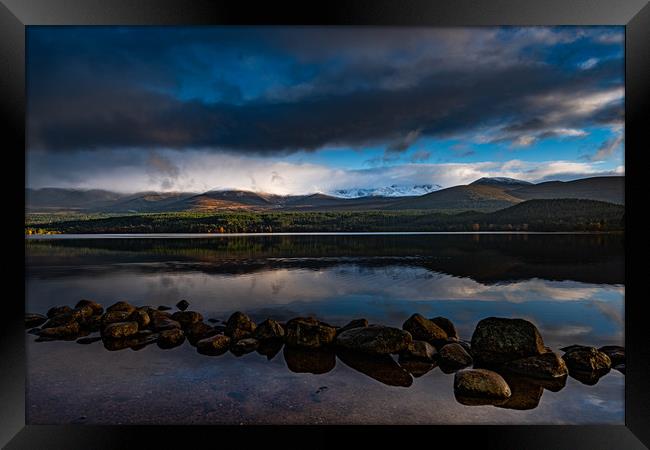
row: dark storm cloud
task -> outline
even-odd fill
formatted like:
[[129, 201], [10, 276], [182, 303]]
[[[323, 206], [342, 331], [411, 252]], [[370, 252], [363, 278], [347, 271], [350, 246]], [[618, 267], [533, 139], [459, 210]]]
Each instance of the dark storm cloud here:
[[[616, 122], [622, 118], [622, 102], [603, 104], [588, 114], [559, 100], [588, 98], [622, 83], [621, 59], [611, 58], [587, 71], [567, 70], [565, 66], [526, 61], [486, 65], [479, 57], [508, 56], [509, 47], [499, 48], [497, 39], [492, 49], [472, 49], [478, 56], [463, 63], [444, 62], [444, 54], [427, 58], [427, 49], [411, 39], [402, 44], [388, 33], [361, 33], [320, 31], [303, 40], [286, 31], [274, 33], [266, 29], [238, 32], [218, 30], [136, 34], [126, 29], [120, 34], [104, 28], [84, 41], [84, 31], [73, 29], [58, 40], [44, 32], [34, 34], [29, 38], [28, 89], [28, 148], [50, 151], [133, 148], [204, 148], [263, 154], [287, 153], [302, 150], [312, 151], [327, 146], [350, 146], [385, 145], [388, 153], [402, 153], [421, 137], [448, 137], [490, 128], [496, 130], [490, 140], [511, 141], [531, 132], [538, 138], [552, 137], [555, 129]], [[215, 72], [215, 62], [223, 57], [241, 69], [242, 78], [269, 75], [245, 68], [257, 54], [271, 55], [284, 68], [282, 84], [243, 87]], [[342, 49], [339, 41], [352, 43]], [[537, 100], [558, 98], [557, 102]], [[258, 89], [257, 95], [246, 95]]]

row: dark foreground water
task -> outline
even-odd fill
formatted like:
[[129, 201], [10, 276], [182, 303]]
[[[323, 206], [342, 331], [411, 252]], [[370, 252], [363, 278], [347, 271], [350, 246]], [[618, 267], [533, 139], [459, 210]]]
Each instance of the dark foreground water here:
[[[227, 236], [211, 238], [112, 238], [27, 240], [27, 311], [44, 313], [51, 305], [74, 304], [81, 298], [91, 298], [107, 306], [122, 299], [137, 305], [175, 305], [181, 298], [206, 317], [224, 321], [236, 310], [244, 311], [257, 321], [311, 315], [337, 326], [362, 316], [375, 323], [398, 326], [413, 313], [451, 318], [463, 339], [469, 340], [478, 320], [490, 316], [526, 318], [538, 326], [546, 344], [556, 351], [564, 345], [624, 345], [624, 278], [623, 237], [611, 235], [444, 234], [424, 235]], [[139, 350], [107, 351], [101, 341], [86, 345], [70, 342], [34, 342], [35, 336], [27, 334], [27, 422], [31, 424], [218, 424], [334, 424], [343, 423], [380, 424], [524, 423], [545, 424], [624, 423], [624, 375], [614, 369], [591, 386], [569, 377], [564, 387], [556, 392], [526, 380], [509, 379], [514, 399], [504, 406], [463, 406], [453, 395], [453, 374], [443, 373], [439, 367], [405, 381], [397, 363], [378, 366], [329, 353], [309, 356], [282, 349], [271, 358], [255, 352], [239, 357], [229, 353], [217, 357], [198, 354], [188, 342], [172, 350], [162, 350], [154, 344]]]

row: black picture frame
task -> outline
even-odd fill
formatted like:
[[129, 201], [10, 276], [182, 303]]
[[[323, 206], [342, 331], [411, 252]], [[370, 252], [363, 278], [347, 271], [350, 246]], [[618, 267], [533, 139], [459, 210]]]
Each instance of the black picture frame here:
[[510, 25], [626, 25], [625, 165], [626, 169], [626, 281], [625, 323], [626, 345], [625, 426], [467, 426], [369, 427], [197, 427], [42, 426], [25, 425], [25, 336], [23, 322], [24, 304], [17, 299], [24, 293], [22, 266], [5, 262], [14, 272], [6, 281], [16, 288], [13, 295], [5, 294], [0, 331], [0, 444], [9, 449], [35, 448], [39, 449], [168, 448], [174, 440], [185, 446], [224, 445], [226, 437], [245, 443], [244, 448], [273, 442], [286, 446], [292, 443], [314, 447], [328, 446], [347, 441], [349, 433], [362, 434], [367, 446], [372, 441], [386, 443], [394, 439], [397, 445], [413, 445], [412, 439], [422, 439], [432, 445], [444, 442], [457, 442], [459, 447], [467, 445], [504, 449], [641, 449], [650, 444], [650, 397], [648, 387], [650, 376], [650, 341], [644, 327], [643, 298], [630, 293], [641, 283], [637, 276], [643, 269], [632, 262], [633, 253], [639, 251], [637, 241], [639, 222], [631, 217], [641, 195], [631, 186], [642, 174], [640, 160], [648, 122], [647, 117], [650, 95], [650, 5], [644, 0], [456, 0], [452, 1], [406, 0], [323, 1], [280, 4], [273, 2], [181, 0], [0, 0], [0, 81], [5, 165], [15, 176], [4, 176], [2, 182], [14, 212], [6, 215], [11, 237], [4, 245], [17, 256], [24, 252], [24, 192], [18, 167], [25, 162], [17, 150], [25, 148], [25, 27], [31, 25], [204, 25], [212, 24], [327, 25], [466, 26]]

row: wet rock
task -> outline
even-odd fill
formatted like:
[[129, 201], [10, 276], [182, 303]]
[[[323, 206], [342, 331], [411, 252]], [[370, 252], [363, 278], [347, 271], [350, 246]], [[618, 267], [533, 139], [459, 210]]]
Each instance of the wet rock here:
[[428, 362], [433, 362], [437, 355], [437, 352], [435, 348], [427, 342], [423, 341], [415, 340], [408, 346], [408, 348], [400, 353], [400, 359], [405, 361], [408, 360], [418, 360]]
[[572, 345], [560, 348], [560, 350], [564, 352], [568, 352], [572, 350], [584, 348], [591, 348], [588, 346], [587, 346], [575, 344], [573, 345]]
[[467, 341], [459, 339], [457, 342], [460, 345], [471, 355], [471, 344]]
[[359, 319], [356, 319], [351, 321], [347, 324], [337, 329], [337, 335], [343, 332], [351, 329], [358, 328], [367, 327], [369, 324], [367, 319], [363, 318]]
[[45, 316], [40, 314], [32, 313], [25, 313], [24, 323], [26, 328], [31, 328], [39, 326], [46, 322], [49, 319]]
[[220, 320], [212, 318], [208, 318], [210, 319], [206, 320], [210, 323], [216, 323], [220, 322]]
[[161, 305], [156, 308], [160, 311], [164, 311], [171, 310], [172, 308], [166, 305]]
[[[391, 386], [408, 387], [412, 385], [413, 379], [407, 371], [394, 361], [390, 355], [386, 354], [369, 354], [346, 349], [338, 349], [337, 354], [338, 358], [346, 365], [384, 384]], [[350, 332], [356, 329], [346, 331]]]
[[236, 341], [231, 347], [231, 352], [234, 354], [239, 356], [245, 354], [255, 351], [259, 345], [259, 340], [252, 338], [246, 338]]
[[276, 321], [271, 319], [267, 319], [256, 327], [252, 335], [255, 339], [260, 340], [283, 339], [285, 335], [285, 331], [283, 327]]
[[118, 301], [106, 309], [107, 312], [119, 311], [126, 312], [130, 314], [136, 309], [134, 306], [124, 301]]
[[230, 316], [226, 324], [225, 335], [228, 336], [235, 341], [241, 339], [248, 337], [256, 330], [256, 324], [251, 320], [249, 316], [239, 311], [237, 311]]
[[85, 318], [79, 321], [81, 328], [91, 332], [99, 331], [102, 327], [102, 316], [98, 315], [94, 315], [87, 318]]
[[129, 321], [133, 321], [138, 323], [139, 329], [142, 329], [146, 328], [150, 325], [151, 319], [148, 312], [143, 309], [137, 309], [129, 315]]
[[26, 332], [29, 334], [35, 335], [39, 335], [41, 330], [40, 328], [33, 328], [29, 330]]
[[100, 304], [94, 301], [85, 299], [81, 299], [75, 306], [75, 308], [89, 307], [93, 310], [92, 315], [99, 315], [103, 314], [104, 310], [103, 306]]
[[71, 311], [57, 315], [52, 317], [44, 324], [42, 326], [43, 329], [56, 327], [69, 325], [74, 322], [77, 322], [80, 316], [79, 312], [72, 310]]
[[511, 391], [507, 383], [502, 376], [496, 372], [484, 369], [466, 369], [456, 372], [454, 379], [454, 393], [463, 397], [473, 397], [504, 400], [510, 398]]
[[86, 345], [91, 344], [95, 342], [101, 341], [103, 339], [100, 337], [84, 337], [86, 338], [81, 338], [75, 341], [79, 344]]
[[108, 311], [101, 317], [101, 321], [102, 327], [104, 327], [110, 324], [129, 321], [130, 313], [126, 311]]
[[185, 328], [186, 335], [191, 345], [196, 345], [198, 341], [211, 337], [218, 334], [217, 330], [203, 322], [198, 322], [193, 324], [192, 324]]
[[170, 349], [178, 346], [182, 344], [185, 340], [185, 335], [183, 331], [179, 328], [171, 328], [173, 329], [164, 330], [160, 332], [158, 337], [157, 344], [160, 348], [166, 349]]
[[272, 360], [279, 352], [283, 346], [283, 342], [279, 340], [267, 340], [263, 341], [260, 341], [257, 350], [258, 353], [264, 356], [266, 356], [267, 360]]
[[112, 323], [108, 325], [103, 329], [102, 336], [115, 339], [128, 337], [134, 335], [138, 332], [138, 326], [137, 322], [119, 322], [117, 323]]
[[49, 339], [75, 339], [79, 336], [80, 332], [80, 327], [79, 323], [73, 321], [69, 323], [64, 325], [50, 327], [41, 329], [39, 333], [39, 337]]
[[311, 317], [304, 318], [300, 317], [289, 320], [286, 325], [286, 344], [290, 346], [294, 346], [312, 348], [316, 348], [328, 345], [333, 343], [336, 336], [336, 329]]
[[440, 349], [438, 362], [442, 370], [451, 372], [468, 366], [472, 364], [473, 360], [470, 354], [465, 350], [463, 346], [457, 343], [450, 343]]
[[155, 331], [161, 331], [173, 329], [177, 328], [181, 328], [180, 323], [162, 314], [158, 314], [151, 317], [151, 322], [150, 327]]
[[537, 328], [531, 322], [521, 319], [514, 319], [490, 317], [482, 320], [478, 323], [471, 339], [471, 352], [476, 362], [484, 364], [499, 364], [518, 359], [541, 354], [545, 352], [543, 340]]
[[47, 312], [47, 317], [50, 318], [63, 314], [72, 312], [72, 308], [68, 307], [70, 306], [57, 306], [50, 308]]
[[293, 372], [298, 373], [324, 374], [330, 371], [335, 367], [336, 360], [335, 352], [331, 349], [327, 348], [319, 348], [311, 349], [296, 347], [292, 347], [284, 346], [283, 355], [288, 368]]
[[135, 351], [145, 348], [148, 345], [156, 342], [159, 336], [157, 333], [153, 333], [149, 330], [144, 330], [143, 332], [139, 332], [127, 337], [114, 338], [106, 337], [103, 338], [103, 343], [105, 348], [110, 351], [117, 351], [127, 349], [131, 349]]
[[625, 375], [625, 364], [619, 364], [615, 366], [612, 368], [620, 372]]
[[230, 346], [231, 340], [228, 336], [222, 335], [217, 335], [201, 340], [197, 342], [197, 352], [208, 355], [219, 355], [224, 353], [228, 350]]
[[452, 338], [454, 340], [458, 340], [459, 336], [456, 328], [454, 324], [447, 318], [438, 316], [430, 319], [429, 320], [435, 324], [443, 330], [447, 334], [448, 338]]
[[504, 367], [511, 372], [533, 378], [550, 379], [566, 377], [568, 373], [568, 369], [563, 359], [553, 352], [547, 352], [540, 355], [520, 359], [505, 363]]
[[340, 334], [336, 339], [336, 343], [341, 347], [362, 352], [376, 354], [384, 354], [399, 353], [407, 349], [414, 340], [409, 332], [395, 328], [389, 327], [372, 325], [367, 327], [350, 329]]
[[597, 384], [600, 379], [610, 371], [610, 369], [605, 369], [597, 371], [585, 371], [573, 369], [569, 369], [569, 375], [576, 380], [586, 385], [592, 386]]
[[172, 314], [171, 318], [181, 324], [182, 328], [186, 328], [193, 324], [203, 321], [203, 317], [200, 313], [193, 311], [179, 311]]
[[81, 320], [89, 318], [93, 316], [94, 315], [94, 311], [92, 307], [88, 305], [82, 305], [84, 306], [77, 307], [72, 311], [78, 313], [78, 319], [82, 319]]
[[615, 366], [621, 364], [625, 364], [625, 351], [624, 347], [620, 346], [611, 345], [609, 346], [604, 346], [599, 348], [598, 350], [606, 355], [610, 358], [612, 366]]
[[180, 300], [176, 305], [176, 306], [179, 310], [184, 311], [189, 307], [189, 302], [186, 300]]
[[435, 346], [437, 346], [446, 341], [448, 337], [446, 332], [436, 324], [417, 313], [411, 316], [410, 318], [405, 321], [402, 327], [405, 331], [409, 332], [415, 340], [422, 340], [430, 343]]
[[412, 359], [408, 358], [406, 359], [400, 354], [398, 361], [400, 366], [413, 376], [413, 377], [418, 378], [424, 375], [436, 367], [435, 363], [422, 360]]
[[611, 365], [611, 359], [604, 353], [593, 347], [579, 347], [568, 350], [562, 357], [566, 363], [567, 367], [571, 370], [587, 372], [591, 372], [606, 371], [610, 369]]
[[518, 410], [530, 410], [535, 409], [539, 405], [544, 389], [542, 385], [537, 380], [525, 377], [514, 375], [504, 376], [511, 392], [511, 396], [506, 402], [495, 405], [500, 408]]

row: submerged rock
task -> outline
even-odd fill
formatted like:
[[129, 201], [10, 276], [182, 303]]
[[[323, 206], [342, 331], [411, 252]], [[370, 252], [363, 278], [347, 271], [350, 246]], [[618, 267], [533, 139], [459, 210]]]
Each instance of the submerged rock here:
[[100, 337], [86, 337], [78, 339], [75, 341], [79, 344], [86, 345], [91, 344], [95, 342], [101, 341], [103, 339]]
[[619, 364], [617, 365], [612, 368], [620, 372], [625, 375], [625, 371], [626, 365], [624, 364]]
[[516, 375], [503, 376], [511, 391], [511, 396], [505, 402], [494, 405], [500, 408], [518, 410], [531, 410], [539, 406], [544, 389], [538, 380]]
[[346, 365], [382, 383], [390, 386], [407, 387], [411, 386], [413, 382], [413, 378], [405, 369], [395, 362], [391, 356], [387, 354], [371, 354], [359, 352], [347, 349], [338, 349], [337, 354], [338, 358]]
[[550, 379], [566, 377], [568, 373], [568, 369], [565, 361], [556, 354], [552, 352], [547, 352], [540, 355], [519, 359], [505, 363], [504, 367], [511, 372], [526, 376], [533, 378]]
[[49, 319], [45, 316], [40, 314], [30, 313], [25, 313], [24, 323], [26, 328], [31, 328], [40, 326]]
[[48, 319], [49, 320], [42, 325], [42, 329], [68, 325], [74, 322], [77, 322], [80, 318], [80, 312], [72, 310], [71, 311], [59, 314]]
[[85, 299], [81, 299], [75, 306], [75, 308], [90, 307], [93, 311], [92, 315], [99, 315], [103, 314], [104, 310], [103, 306], [100, 304], [94, 301]]
[[94, 315], [83, 319], [79, 321], [81, 328], [92, 332], [99, 331], [102, 327], [102, 315]]
[[259, 342], [259, 347], [258, 345], [257, 352], [262, 355], [266, 356], [267, 360], [271, 360], [277, 355], [284, 345], [282, 341], [278, 340], [264, 340]]
[[466, 397], [487, 399], [506, 400], [511, 397], [512, 393], [507, 383], [501, 375], [494, 371], [483, 369], [465, 369], [456, 372], [454, 379], [454, 391], [456, 395], [462, 398], [468, 398]]
[[289, 370], [296, 373], [302, 373], [323, 374], [332, 370], [336, 364], [336, 358], [335, 353], [332, 349], [326, 348], [318, 348], [312, 349], [284, 346], [283, 355], [286, 363]]
[[328, 345], [333, 343], [336, 336], [336, 329], [329, 325], [323, 323], [311, 317], [305, 318], [300, 317], [289, 320], [286, 325], [286, 344], [290, 346], [294, 346], [312, 348], [316, 348]]
[[182, 344], [185, 340], [185, 335], [183, 331], [179, 328], [171, 328], [173, 329], [164, 330], [160, 332], [158, 337], [157, 344], [160, 348], [166, 349], [170, 349], [178, 346]]
[[426, 341], [413, 340], [409, 347], [401, 352], [400, 353], [400, 360], [406, 361], [407, 360], [417, 360], [427, 362], [433, 362], [437, 355], [436, 349]]
[[118, 301], [106, 309], [107, 312], [119, 311], [126, 312], [130, 314], [136, 309], [134, 306], [124, 301]]
[[104, 336], [103, 339], [103, 343], [105, 348], [110, 351], [117, 351], [129, 348], [135, 351], [142, 349], [158, 340], [159, 335], [148, 330], [144, 330], [128, 336], [115, 338]]
[[237, 311], [231, 315], [226, 323], [225, 334], [235, 341], [248, 337], [256, 330], [256, 324], [251, 320], [249, 316], [239, 311]]
[[186, 328], [192, 325], [203, 321], [203, 317], [200, 313], [193, 311], [179, 311], [171, 314], [171, 319], [176, 321], [181, 324], [181, 328]]
[[459, 336], [456, 328], [454, 324], [448, 318], [438, 316], [430, 319], [429, 320], [435, 324], [443, 330], [447, 334], [448, 338], [455, 339], [453, 340], [458, 340]]
[[189, 302], [186, 300], [180, 300], [176, 305], [176, 306], [179, 310], [184, 311], [189, 307]]
[[138, 332], [138, 322], [119, 322], [117, 323], [112, 323], [108, 325], [103, 329], [102, 336], [109, 338], [123, 338], [128, 337], [134, 335]]
[[70, 306], [56, 306], [49, 309], [46, 314], [48, 318], [52, 318], [52, 317], [67, 313], [71, 313], [72, 312], [72, 308], [68, 307]]
[[285, 334], [284, 328], [276, 321], [272, 319], [267, 319], [255, 328], [252, 334], [253, 337], [258, 340], [267, 340], [276, 339], [280, 340], [284, 338]]
[[625, 348], [621, 346], [609, 345], [611, 346], [604, 346], [599, 348], [598, 350], [606, 355], [610, 358], [612, 366], [620, 365], [621, 364], [625, 364]]
[[220, 355], [226, 352], [229, 348], [231, 340], [228, 336], [222, 335], [217, 335], [201, 340], [197, 342], [197, 352], [208, 355]]
[[400, 366], [404, 369], [414, 377], [416, 378], [420, 377], [424, 375], [436, 367], [435, 363], [426, 361], [424, 360], [405, 358], [400, 354], [398, 361]]
[[160, 314], [158, 315], [153, 315], [150, 327], [155, 331], [161, 331], [173, 329], [177, 328], [181, 328], [180, 323], [164, 315]]
[[64, 325], [54, 326], [46, 328], [42, 328], [39, 333], [39, 337], [49, 339], [75, 339], [79, 336], [80, 332], [80, 327], [79, 323], [73, 321]]
[[337, 335], [341, 333], [350, 329], [367, 327], [369, 324], [367, 319], [363, 318], [359, 319], [356, 319], [351, 321], [347, 324], [342, 327], [337, 329]]
[[374, 354], [390, 354], [399, 353], [407, 349], [414, 340], [409, 332], [395, 328], [382, 326], [373, 325], [367, 327], [350, 329], [340, 334], [336, 339], [336, 343], [341, 347], [356, 351]]
[[441, 348], [439, 354], [439, 364], [442, 371], [449, 373], [468, 366], [472, 364], [473, 360], [470, 354], [465, 349], [463, 346], [457, 343], [450, 343]]
[[186, 335], [191, 345], [196, 345], [197, 342], [201, 340], [218, 334], [217, 330], [203, 322], [197, 322], [186, 327], [185, 329]]
[[417, 313], [414, 314], [405, 321], [402, 327], [405, 331], [409, 332], [415, 340], [422, 340], [430, 343], [435, 346], [439, 345], [447, 340], [448, 337], [446, 332], [436, 324]]
[[542, 338], [537, 328], [531, 322], [521, 319], [515, 319], [490, 317], [482, 320], [478, 323], [471, 339], [471, 352], [476, 362], [489, 365], [499, 364], [518, 359], [542, 354], [546, 351]]
[[258, 348], [259, 344], [259, 340], [252, 338], [247, 338], [236, 341], [231, 347], [231, 352], [238, 356], [249, 353], [254, 351]]

